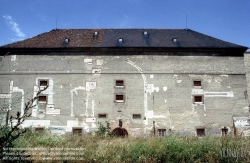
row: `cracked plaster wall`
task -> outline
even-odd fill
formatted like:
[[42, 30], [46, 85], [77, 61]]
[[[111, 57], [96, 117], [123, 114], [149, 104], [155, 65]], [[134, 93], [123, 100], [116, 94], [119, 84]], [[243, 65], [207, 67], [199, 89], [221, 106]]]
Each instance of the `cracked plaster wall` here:
[[[107, 114], [107, 119], [111, 124], [112, 129], [118, 127], [119, 119], [122, 119], [123, 127], [126, 128], [129, 134], [134, 136], [141, 135], [150, 136], [153, 132], [153, 122], [154, 120], [156, 129], [165, 129], [169, 131], [186, 135], [195, 135], [197, 126], [206, 128], [206, 134], [220, 135], [222, 126], [233, 128], [233, 116], [248, 116], [248, 103], [243, 92], [246, 90], [246, 80], [243, 57], [198, 56], [172, 56], [150, 53], [142, 55], [95, 54], [83, 53], [66, 54], [58, 53], [59, 54], [41, 55], [17, 55], [14, 60], [9, 56], [4, 60], [4, 64], [0, 71], [1, 78], [0, 83], [1, 93], [8, 93], [10, 81], [13, 81], [14, 86], [24, 89], [25, 97], [33, 98], [34, 87], [38, 78], [48, 78], [53, 80], [53, 98], [54, 108], [60, 109], [60, 114], [54, 115], [45, 114], [44, 116], [30, 117], [31, 121], [44, 120], [52, 126], [64, 126], [64, 132], [71, 132], [73, 127], [83, 127], [85, 133], [93, 130], [98, 126], [97, 122], [105, 123], [106, 119], [98, 118], [98, 114]], [[202, 80], [201, 94], [204, 98], [204, 104], [193, 104], [193, 97], [195, 88], [193, 85], [193, 80]], [[124, 103], [115, 103], [115, 94], [125, 94]], [[125, 88], [115, 88], [115, 80], [124, 80]], [[132, 114], [141, 114], [141, 119], [135, 119], [132, 118]], [[87, 84], [86, 82], [95, 82], [96, 85]], [[1, 98], [1, 102], [7, 99]], [[224, 96], [219, 95], [224, 92]], [[13, 114], [16, 109], [12, 109]], [[77, 90], [77, 92], [71, 90]]]

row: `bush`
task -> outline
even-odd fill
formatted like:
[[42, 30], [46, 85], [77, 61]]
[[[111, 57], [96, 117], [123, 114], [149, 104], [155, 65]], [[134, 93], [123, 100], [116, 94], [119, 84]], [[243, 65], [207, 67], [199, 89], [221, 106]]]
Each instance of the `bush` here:
[[110, 123], [106, 121], [106, 128], [102, 123], [98, 122], [99, 126], [97, 131], [96, 132], [97, 136], [106, 137], [106, 136], [111, 137], [115, 136], [114, 135], [114, 134], [111, 130]]

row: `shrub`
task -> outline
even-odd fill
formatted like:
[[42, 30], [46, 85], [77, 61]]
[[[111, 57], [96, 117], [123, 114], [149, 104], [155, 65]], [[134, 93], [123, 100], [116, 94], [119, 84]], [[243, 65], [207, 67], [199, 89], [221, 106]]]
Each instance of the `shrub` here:
[[97, 136], [99, 136], [103, 137], [104, 135], [104, 137], [108, 136], [109, 137], [113, 137], [114, 135], [114, 134], [111, 130], [110, 123], [106, 121], [106, 128], [102, 123], [98, 122], [99, 126], [97, 131], [96, 132]]

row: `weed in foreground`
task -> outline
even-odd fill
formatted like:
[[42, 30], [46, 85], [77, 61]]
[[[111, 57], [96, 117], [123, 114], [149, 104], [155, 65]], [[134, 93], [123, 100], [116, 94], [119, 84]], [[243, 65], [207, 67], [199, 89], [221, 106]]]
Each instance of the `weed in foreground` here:
[[[85, 158], [80, 162], [121, 162], [125, 163], [130, 162], [149, 162], [153, 163], [170, 162], [183, 162], [187, 163], [200, 162], [248, 162], [250, 158], [249, 154], [243, 157], [239, 155], [230, 155], [226, 153], [227, 155], [222, 156], [222, 149], [234, 149], [236, 150], [244, 148], [245, 151], [250, 151], [250, 138], [226, 137], [204, 137], [200, 138], [194, 137], [168, 136], [161, 138], [157, 137], [145, 138], [135, 138], [131, 137], [125, 138], [88, 135], [89, 136], [80, 136], [76, 135], [70, 136], [52, 136], [45, 133], [40, 134], [28, 132], [14, 142], [16, 146], [25, 148], [30, 147], [59, 148], [84, 148], [85, 150], [78, 153], [78, 155]], [[40, 162], [35, 158], [34, 156], [34, 162]]]

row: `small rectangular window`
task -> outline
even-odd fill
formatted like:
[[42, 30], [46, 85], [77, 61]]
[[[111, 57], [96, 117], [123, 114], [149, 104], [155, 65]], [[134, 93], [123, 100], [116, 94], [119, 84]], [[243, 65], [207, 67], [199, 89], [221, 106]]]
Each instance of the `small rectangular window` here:
[[166, 136], [166, 129], [158, 129], [158, 136], [162, 137], [165, 136]]
[[74, 128], [72, 129], [73, 135], [82, 135], [82, 128]]
[[205, 136], [205, 129], [203, 128], [198, 128], [200, 129], [196, 129], [197, 133], [197, 136]]
[[48, 86], [48, 81], [46, 80], [40, 80], [39, 82], [39, 86]]
[[119, 119], [119, 127], [122, 127], [123, 123], [122, 119]]
[[98, 118], [107, 118], [107, 114], [98, 114]]
[[203, 103], [203, 96], [194, 96], [194, 103]]
[[41, 103], [46, 103], [47, 101], [47, 96], [39, 96], [38, 98], [38, 102]]
[[195, 80], [194, 82], [194, 86], [199, 87], [201, 87], [201, 81]]
[[123, 95], [116, 95], [116, 100], [123, 100]]
[[45, 131], [44, 127], [35, 127], [34, 130], [35, 132], [39, 132], [40, 133]]
[[124, 81], [122, 80], [116, 80], [115, 85], [117, 87], [124, 87]]
[[124, 102], [124, 95], [117, 95], [116, 93], [115, 97], [115, 101], [118, 102]]
[[222, 135], [223, 136], [227, 135], [228, 133], [228, 129], [225, 127], [221, 129]]
[[133, 119], [141, 119], [141, 114], [133, 114]]

